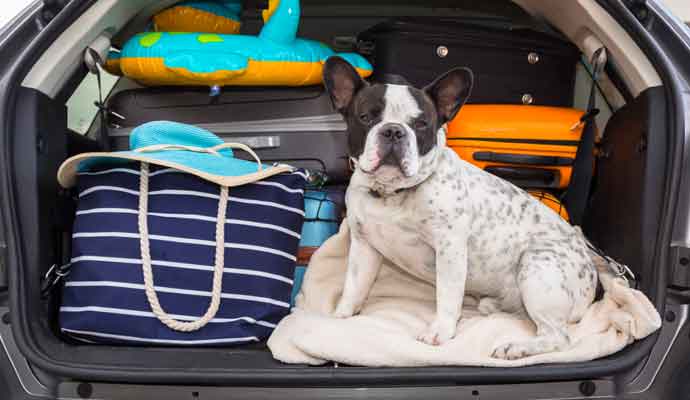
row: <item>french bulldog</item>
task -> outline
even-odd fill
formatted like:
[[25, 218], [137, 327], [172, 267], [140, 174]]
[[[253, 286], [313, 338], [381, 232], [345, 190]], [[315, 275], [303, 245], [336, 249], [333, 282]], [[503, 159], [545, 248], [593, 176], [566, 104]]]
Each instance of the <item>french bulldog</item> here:
[[343, 318], [353, 316], [361, 310], [385, 258], [403, 270], [436, 286], [436, 317], [416, 339], [429, 345], [441, 345], [455, 336], [465, 295], [477, 297], [482, 315], [497, 312], [526, 313], [536, 326], [536, 336], [528, 340], [501, 344], [492, 352], [495, 358], [514, 359], [565, 349], [569, 343], [567, 324], [581, 319], [587, 308], [594, 300], [598, 276], [586, 242], [581, 232], [525, 191], [462, 160], [445, 143], [445, 124], [454, 118], [469, 96], [473, 85], [473, 73], [467, 68], [452, 69], [421, 89], [406, 85], [366, 83], [344, 59], [332, 57], [324, 64], [324, 83], [336, 109], [346, 120], [350, 155], [355, 168], [346, 195], [351, 242], [343, 294], [333, 315]]

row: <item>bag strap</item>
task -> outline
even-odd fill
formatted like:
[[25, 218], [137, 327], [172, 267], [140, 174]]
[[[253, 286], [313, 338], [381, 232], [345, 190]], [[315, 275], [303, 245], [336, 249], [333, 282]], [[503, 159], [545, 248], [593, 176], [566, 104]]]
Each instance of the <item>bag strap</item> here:
[[572, 129], [574, 129], [584, 124], [581, 140], [577, 150], [572, 170], [572, 177], [564, 201], [572, 225], [581, 225], [589, 196], [594, 166], [594, 147], [596, 132], [595, 116], [600, 112], [596, 107], [596, 93], [598, 76], [602, 71], [606, 63], [606, 49], [601, 47], [594, 52], [591, 59], [592, 73], [592, 83], [586, 112]]
[[220, 150], [227, 149], [240, 149], [251, 155], [258, 164], [257, 170], [261, 172], [263, 168], [259, 156], [247, 145], [240, 143], [223, 143], [209, 148], [175, 144], [159, 144], [142, 147], [134, 150], [134, 152], [140, 153], [164, 151], [169, 150], [181, 150], [202, 153], [206, 153], [221, 157]]
[[220, 305], [222, 290], [222, 279], [224, 271], [225, 233], [225, 225], [229, 191], [227, 186], [221, 186], [217, 217], [216, 233], [215, 263], [214, 267], [211, 300], [208, 308], [204, 315], [196, 320], [189, 322], [180, 322], [163, 310], [155, 290], [150, 249], [147, 217], [148, 207], [149, 163], [141, 162], [140, 189], [138, 222], [140, 237], [140, 244], [143, 274], [146, 295], [153, 314], [164, 324], [175, 331], [188, 332], [195, 331], [203, 327], [215, 317]]

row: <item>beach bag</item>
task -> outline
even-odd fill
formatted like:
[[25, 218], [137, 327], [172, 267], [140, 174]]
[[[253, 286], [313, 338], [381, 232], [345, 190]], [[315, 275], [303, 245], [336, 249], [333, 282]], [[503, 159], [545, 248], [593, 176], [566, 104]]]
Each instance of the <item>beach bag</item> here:
[[[77, 187], [78, 203], [73, 231], [71, 267], [64, 283], [59, 317], [60, 331], [76, 339], [107, 344], [178, 345], [197, 346], [243, 344], [267, 339], [279, 321], [289, 313], [296, 258], [304, 216], [304, 188], [307, 182], [306, 172], [287, 166], [262, 166], [253, 151], [245, 145], [225, 143], [210, 132], [187, 125], [169, 122], [152, 122], [134, 129], [128, 152], [80, 154], [66, 161], [60, 169], [58, 178], [62, 187]], [[244, 150], [255, 158], [256, 163], [235, 158], [231, 148]]]

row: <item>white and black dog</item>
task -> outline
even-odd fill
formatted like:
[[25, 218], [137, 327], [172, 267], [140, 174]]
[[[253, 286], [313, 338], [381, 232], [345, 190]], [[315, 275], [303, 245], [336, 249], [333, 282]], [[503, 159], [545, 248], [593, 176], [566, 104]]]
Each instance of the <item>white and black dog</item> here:
[[384, 257], [402, 269], [436, 285], [436, 317], [418, 339], [430, 345], [440, 345], [455, 336], [465, 293], [479, 297], [479, 311], [486, 314], [498, 311], [526, 312], [536, 325], [537, 337], [527, 341], [503, 344], [494, 350], [493, 357], [512, 359], [564, 349], [569, 343], [567, 324], [579, 320], [595, 297], [597, 274], [584, 238], [579, 231], [526, 192], [460, 159], [445, 143], [445, 123], [453, 118], [469, 96], [473, 82], [472, 72], [464, 68], [452, 69], [421, 90], [407, 85], [367, 84], [344, 59], [332, 57], [324, 65], [324, 82], [336, 108], [344, 117], [348, 127], [349, 149], [355, 168], [346, 196], [351, 242], [344, 292], [335, 312], [336, 317], [349, 317], [359, 312], [376, 278]]

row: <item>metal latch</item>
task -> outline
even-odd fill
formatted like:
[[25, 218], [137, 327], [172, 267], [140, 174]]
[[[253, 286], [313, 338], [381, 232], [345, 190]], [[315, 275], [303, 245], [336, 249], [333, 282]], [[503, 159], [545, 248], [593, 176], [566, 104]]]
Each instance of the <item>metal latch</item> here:
[[607, 264], [615, 276], [621, 278], [632, 287], [637, 288], [637, 283], [636, 276], [628, 266], [615, 260], [607, 255], [600, 249], [592, 244], [589, 240], [585, 240], [590, 250], [595, 253], [608, 263]]
[[63, 278], [69, 275], [71, 267], [71, 263], [61, 265], [53, 264], [46, 273], [43, 278], [41, 285], [41, 294], [43, 298], [47, 298], [51, 293], [53, 288], [57, 286]]
[[682, 246], [674, 246], [671, 248], [672, 262], [672, 268], [669, 281], [669, 284], [677, 288], [690, 289], [690, 248]]

